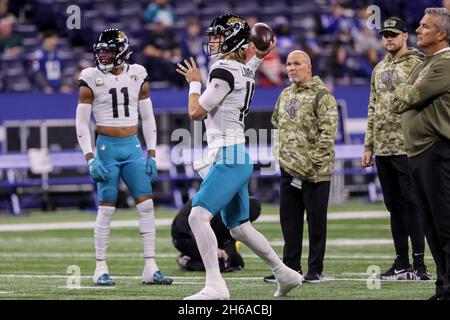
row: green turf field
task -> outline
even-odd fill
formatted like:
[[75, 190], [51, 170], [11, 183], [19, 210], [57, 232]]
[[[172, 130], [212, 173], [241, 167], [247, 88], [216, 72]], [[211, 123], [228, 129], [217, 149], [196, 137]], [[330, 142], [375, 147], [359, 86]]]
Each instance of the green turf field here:
[[[145, 286], [139, 283], [143, 265], [141, 241], [137, 226], [137, 214], [132, 210], [120, 210], [114, 221], [128, 222], [136, 219], [136, 227], [123, 226], [113, 227], [109, 248], [109, 270], [117, 285], [112, 288], [93, 287], [91, 278], [95, 266], [93, 232], [91, 228], [84, 226], [83, 222], [93, 223], [96, 214], [65, 210], [49, 213], [34, 212], [24, 217], [10, 217], [0, 216], [0, 299], [171, 299], [179, 300], [203, 288], [204, 273], [180, 271], [176, 263], [177, 252], [172, 245], [170, 235], [170, 221], [176, 210], [157, 208], [156, 215], [159, 221], [157, 229], [157, 261], [162, 271], [175, 279], [171, 286]], [[324, 273], [327, 281], [317, 284], [304, 284], [285, 298], [272, 297], [277, 285], [263, 282], [262, 278], [270, 273], [269, 268], [246, 247], [240, 248], [246, 264], [244, 271], [224, 274], [230, 290], [231, 299], [259, 300], [276, 299], [306, 299], [311, 300], [336, 299], [426, 299], [434, 293], [434, 281], [381, 281], [378, 289], [368, 289], [378, 286], [367, 274], [369, 266], [379, 267], [383, 271], [391, 266], [394, 255], [387, 214], [374, 218], [358, 218], [354, 216], [365, 211], [384, 211], [382, 204], [370, 205], [360, 202], [331, 206], [328, 227], [328, 238]], [[254, 222], [255, 227], [268, 238], [276, 251], [281, 255], [283, 242], [279, 223], [275, 220], [278, 208], [272, 205], [264, 205], [262, 221]], [[81, 288], [69, 288], [77, 283], [68, 271], [69, 266], [78, 266], [81, 272]], [[306, 227], [302, 266], [307, 272], [307, 234]], [[426, 262], [435, 277], [434, 264], [427, 250]], [[32, 230], [43, 225], [50, 226], [55, 230]], [[353, 212], [353, 216], [340, 220], [341, 213]], [[25, 226], [31, 231], [21, 231], [20, 226]], [[6, 226], [19, 231], [5, 231]], [[66, 229], [72, 227], [80, 229]]]

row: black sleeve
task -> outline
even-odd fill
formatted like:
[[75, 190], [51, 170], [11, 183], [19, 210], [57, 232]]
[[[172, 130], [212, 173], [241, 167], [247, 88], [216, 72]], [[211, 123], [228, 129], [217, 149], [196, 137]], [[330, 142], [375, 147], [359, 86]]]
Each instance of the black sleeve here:
[[215, 68], [217, 69], [213, 69], [210, 73], [210, 81], [212, 81], [212, 79], [217, 78], [225, 81], [229, 84], [230, 88], [230, 90], [231, 92], [234, 88], [234, 78], [233, 74], [229, 71], [221, 68]]
[[81, 79], [79, 79], [78, 87], [84, 87], [82, 86], [86, 87], [91, 90], [92, 94], [93, 92], [92, 87], [91, 89], [87, 82]]
[[147, 74], [140, 87], [140, 91], [141, 91], [143, 86], [146, 82], [150, 82], [150, 80], [148, 74]]

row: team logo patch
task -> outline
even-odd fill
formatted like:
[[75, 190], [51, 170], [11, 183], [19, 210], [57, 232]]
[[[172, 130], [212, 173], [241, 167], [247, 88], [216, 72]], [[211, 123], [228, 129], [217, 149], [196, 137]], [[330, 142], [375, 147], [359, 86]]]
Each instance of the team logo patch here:
[[104, 81], [103, 78], [97, 78], [95, 81], [96, 86], [100, 86], [104, 85]]
[[284, 109], [288, 114], [291, 119], [295, 118], [298, 110], [299, 110], [300, 106], [300, 103], [298, 99], [291, 99], [287, 101], [284, 106]]
[[386, 20], [384, 24], [384, 27], [395, 27], [396, 25], [396, 21], [394, 20]]
[[382, 83], [390, 90], [394, 90], [398, 80], [398, 74], [396, 70], [385, 70], [381, 75], [381, 83]]
[[106, 145], [102, 144], [99, 146], [99, 148], [102, 152], [103, 151], [106, 149]]
[[130, 76], [131, 79], [135, 81], [139, 80], [138, 79], [138, 76], [134, 74]]

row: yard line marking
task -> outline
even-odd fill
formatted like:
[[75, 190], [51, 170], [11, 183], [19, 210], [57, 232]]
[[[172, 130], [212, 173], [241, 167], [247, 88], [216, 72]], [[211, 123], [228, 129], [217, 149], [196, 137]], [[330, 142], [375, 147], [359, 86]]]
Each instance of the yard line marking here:
[[88, 289], [106, 290], [109, 289], [116, 289], [116, 287], [114, 286], [85, 286], [75, 287], [59, 286], [56, 288], [61, 289], [75, 290]]
[[[387, 245], [392, 245], [394, 240], [385, 238], [377, 239], [366, 239], [344, 238], [337, 238], [333, 239], [327, 239], [327, 246], [354, 246]], [[63, 237], [40, 237], [32, 240], [33, 244], [47, 244], [56, 243], [60, 244], [63, 241], [70, 241], [71, 244], [89, 243], [93, 245], [95, 240], [93, 238], [72, 238], [68, 239]], [[122, 244], [127, 243], [142, 243], [137, 233], [136, 237], [123, 237], [117, 238], [111, 237], [110, 242], [111, 245], [118, 243]], [[25, 237], [15, 237], [7, 239], [9, 243], [24, 243], [30, 240]], [[270, 241], [270, 244], [274, 246], [284, 246], [284, 239], [276, 238]], [[157, 239], [160, 244], [172, 243], [172, 239], [167, 237], [167, 238], [162, 237]], [[309, 244], [308, 240], [304, 239], [303, 246], [308, 246]]]
[[[0, 225], [0, 232], [34, 231], [57, 230], [93, 229], [95, 221], [83, 221], [81, 222], [63, 222], [41, 223], [28, 223], [8, 224]], [[357, 211], [355, 212], [338, 212], [328, 213], [328, 220], [361, 219], [369, 219], [386, 218], [388, 217], [388, 213], [384, 211]], [[138, 228], [138, 219], [133, 220], [120, 220], [112, 221], [112, 228]], [[261, 215], [255, 223], [278, 222], [279, 220], [279, 215]], [[171, 218], [157, 218], [155, 222], [157, 227], [167, 226], [171, 226], [173, 219]]]
[[[329, 239], [326, 241], [326, 245], [329, 246], [361, 246], [382, 245], [390, 245], [394, 244], [392, 239], [354, 239], [338, 238], [336, 239]], [[278, 240], [280, 241], [270, 241], [271, 246], [284, 246], [284, 241]], [[303, 244], [308, 247], [308, 242], [307, 242]]]
[[[378, 280], [382, 282], [394, 282], [409, 283], [412, 281], [427, 284], [431, 281], [413, 280], [391, 280], [369, 279], [364, 273], [354, 274], [364, 276], [360, 278], [353, 277], [348, 278], [352, 273], [342, 273], [343, 276], [347, 276], [347, 278], [342, 278], [330, 275], [331, 276], [326, 276], [323, 282], [332, 281], [362, 282], [369, 280]], [[173, 281], [173, 284], [182, 285], [198, 285], [204, 283], [204, 277], [197, 277], [171, 277], [178, 282]], [[0, 278], [67, 278], [67, 275], [19, 275], [10, 274], [6, 275], [0, 275]], [[223, 277], [227, 281], [262, 281], [262, 275], [257, 277]], [[116, 286], [109, 287], [97, 286], [83, 286], [79, 289], [115, 289], [117, 286], [122, 287], [127, 284], [116, 284]], [[117, 279], [140, 279], [140, 276], [113, 276]], [[72, 289], [65, 286], [57, 286], [61, 289]], [[91, 276], [81, 276], [82, 279], [91, 278]], [[266, 286], [271, 284], [264, 283], [262, 286]], [[14, 292], [2, 292], [10, 294]], [[251, 284], [253, 286], [259, 284]], [[306, 283], [304, 284], [308, 285], [310, 284]]]
[[[44, 252], [42, 253], [0, 253], [0, 258], [70, 258], [79, 259], [84, 258], [95, 259], [95, 253], [52, 253]], [[357, 255], [359, 254], [351, 255], [345, 254], [341, 255], [337, 254], [329, 254], [324, 256], [326, 260], [389, 260], [393, 259], [393, 255]], [[123, 259], [135, 258], [140, 260], [142, 252], [137, 252], [133, 253], [108, 253], [108, 258]], [[163, 259], [176, 258], [180, 254], [176, 253], [162, 253], [158, 254], [158, 258]], [[244, 259], [261, 259], [253, 253], [249, 253], [247, 254], [241, 254]], [[423, 257], [427, 260], [434, 260], [430, 254]]]

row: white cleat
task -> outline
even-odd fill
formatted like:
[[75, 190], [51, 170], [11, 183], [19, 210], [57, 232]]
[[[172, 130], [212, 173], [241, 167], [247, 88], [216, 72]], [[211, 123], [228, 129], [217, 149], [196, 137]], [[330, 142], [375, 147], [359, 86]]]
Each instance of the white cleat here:
[[304, 279], [304, 277], [299, 273], [285, 266], [280, 270], [274, 273], [277, 280], [278, 290], [274, 294], [275, 297], [280, 297], [285, 296], [292, 290], [297, 287], [301, 285]]
[[105, 262], [104, 264], [97, 265], [97, 266], [94, 273], [93, 278], [93, 283], [96, 285], [101, 276], [105, 274], [109, 274], [108, 267]]
[[216, 286], [206, 285], [202, 290], [195, 294], [187, 297], [182, 300], [229, 300], [230, 297], [228, 289], [226, 285]]

